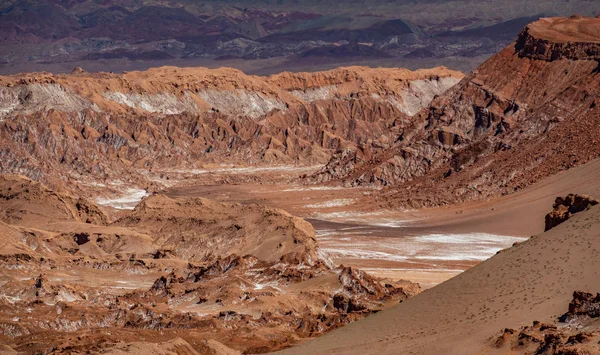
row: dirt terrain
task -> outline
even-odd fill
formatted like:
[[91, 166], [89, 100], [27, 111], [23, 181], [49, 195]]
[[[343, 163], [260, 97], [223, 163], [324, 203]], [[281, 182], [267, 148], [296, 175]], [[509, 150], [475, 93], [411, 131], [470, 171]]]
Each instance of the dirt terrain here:
[[[564, 223], [500, 253], [492, 258], [407, 302], [331, 333], [317, 340], [283, 352], [282, 354], [392, 354], [400, 352], [408, 354], [419, 354], [532, 353], [521, 347], [511, 348], [509, 340], [495, 344], [497, 334], [505, 328], [519, 329], [536, 321], [544, 323], [556, 323], [565, 334], [590, 333], [597, 338], [599, 329], [596, 321], [589, 322], [585, 317], [573, 318], [567, 323], [559, 323], [558, 318], [568, 311], [573, 292], [583, 290], [594, 293], [600, 291], [597, 278], [600, 266], [598, 262], [600, 209], [593, 206], [589, 211], [579, 213]], [[598, 350], [594, 342], [587, 347], [594, 353]], [[562, 352], [538, 352], [557, 355]], [[574, 354], [586, 354], [583, 350]]]
[[[308, 222], [277, 209], [255, 205], [226, 204], [197, 198], [171, 198], [158, 194], [146, 198], [131, 211], [113, 221], [91, 202], [49, 189], [24, 177], [6, 176], [0, 180], [0, 235], [3, 241], [0, 251], [0, 342], [16, 351], [26, 353], [63, 353], [87, 350], [115, 353], [149, 347], [157, 351], [172, 347], [202, 349], [222, 346], [203, 342], [217, 340], [238, 351], [259, 353], [288, 347], [403, 301], [421, 291], [418, 285], [407, 281], [383, 281], [352, 267], [336, 267], [319, 248], [313, 228]], [[167, 342], [155, 345], [120, 345], [133, 339]]]

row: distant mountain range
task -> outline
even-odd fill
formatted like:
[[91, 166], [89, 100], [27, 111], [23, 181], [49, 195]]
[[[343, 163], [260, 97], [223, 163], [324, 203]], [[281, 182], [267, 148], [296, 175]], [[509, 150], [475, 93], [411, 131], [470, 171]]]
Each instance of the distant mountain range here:
[[80, 64], [89, 70], [120, 71], [169, 64], [185, 66], [235, 67], [250, 73], [267, 74], [284, 70], [314, 70], [358, 63], [375, 66], [400, 66], [414, 68], [444, 64], [454, 69], [468, 71], [509, 43], [524, 25], [544, 15], [596, 14], [594, 1], [545, 1], [541, 4], [515, 0], [485, 1], [472, 4], [465, 1], [346, 1], [342, 2], [308, 1], [191, 1], [179, 0], [161, 1], [23, 0], [19, 1], [0, 1], [0, 74], [37, 70], [65, 72]]

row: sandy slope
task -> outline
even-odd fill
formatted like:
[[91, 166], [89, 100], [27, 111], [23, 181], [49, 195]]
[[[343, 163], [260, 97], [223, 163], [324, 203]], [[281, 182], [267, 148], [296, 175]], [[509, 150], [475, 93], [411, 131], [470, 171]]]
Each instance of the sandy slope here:
[[427, 227], [434, 229], [442, 227], [446, 232], [461, 232], [470, 231], [520, 236], [530, 236], [544, 231], [544, 215], [551, 211], [551, 206], [557, 196], [565, 196], [570, 193], [586, 194], [600, 198], [600, 159], [591, 162], [559, 173], [547, 178], [528, 188], [500, 198], [486, 201], [463, 204], [445, 208], [424, 210], [419, 212], [415, 216], [425, 218]]
[[599, 42], [600, 36], [600, 24], [596, 19], [574, 16], [568, 19], [564, 18], [545, 18], [529, 26], [532, 35], [549, 40], [553, 42], [560, 42], [564, 43], [573, 42]]
[[517, 246], [502, 252], [485, 262], [405, 303], [334, 332], [302, 346], [282, 352], [286, 354], [463, 354], [486, 353], [488, 340], [503, 327], [517, 327], [530, 324], [535, 320], [551, 321], [565, 312], [574, 290], [600, 291], [598, 276], [600, 269], [600, 208], [594, 208], [577, 216], [547, 233], [540, 234]]

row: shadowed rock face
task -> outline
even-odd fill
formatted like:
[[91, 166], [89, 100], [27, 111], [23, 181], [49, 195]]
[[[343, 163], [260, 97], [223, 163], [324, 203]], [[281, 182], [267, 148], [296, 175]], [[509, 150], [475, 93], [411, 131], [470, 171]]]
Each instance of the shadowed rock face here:
[[600, 60], [600, 27], [597, 22], [598, 18], [587, 18], [579, 16], [573, 16], [567, 19], [563, 18], [555, 18], [543, 19], [528, 26], [519, 34], [515, 48], [520, 56], [541, 60], [551, 61], [564, 59], [579, 60]]
[[563, 322], [567, 322], [574, 319], [579, 318], [596, 318], [600, 317], [600, 294], [594, 295], [590, 293], [579, 291], [575, 291], [573, 295], [573, 299], [569, 305], [569, 311], [564, 315], [560, 318]]
[[[556, 173], [599, 157], [597, 148], [596, 128], [600, 117], [600, 77], [597, 73], [596, 49], [598, 45], [596, 35], [600, 30], [600, 18], [543, 19], [529, 26], [523, 31], [517, 42], [498, 53], [444, 94], [434, 99], [429, 109], [420, 113], [396, 135], [384, 138], [395, 143], [390, 147], [379, 147], [376, 142], [335, 156], [313, 179], [317, 181], [341, 180], [348, 185], [372, 185], [395, 186], [387, 194], [390, 205], [433, 206], [511, 193]], [[549, 45], [537, 45], [540, 40]]]
[[570, 194], [565, 197], [567, 198], [558, 197], [553, 206], [553, 211], [545, 216], [545, 229], [546, 231], [551, 229], [571, 218], [573, 214], [584, 211], [600, 203], [599, 201], [586, 195]]

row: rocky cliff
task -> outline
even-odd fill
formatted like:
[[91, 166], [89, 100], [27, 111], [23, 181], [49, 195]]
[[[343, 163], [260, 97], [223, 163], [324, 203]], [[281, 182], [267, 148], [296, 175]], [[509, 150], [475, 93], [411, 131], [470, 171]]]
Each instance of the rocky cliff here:
[[600, 32], [598, 32], [597, 18], [587, 18], [579, 16], [573, 16], [569, 18], [542, 19], [527, 26], [519, 35], [515, 48], [520, 56], [541, 60], [551, 61], [563, 59], [580, 60], [600, 60]]
[[366, 149], [348, 150], [340, 153], [321, 171], [312, 178], [318, 181], [341, 180], [350, 185], [393, 185], [401, 189], [390, 192], [390, 203], [417, 206], [443, 204], [509, 193], [529, 185], [543, 178], [600, 156], [597, 147], [597, 128], [600, 121], [600, 79], [596, 57], [597, 42], [591, 40], [600, 29], [600, 19], [574, 17], [568, 19], [558, 18], [544, 19], [525, 28], [516, 43], [508, 47], [489, 60], [443, 95], [433, 100], [431, 107], [420, 113], [392, 139], [385, 137], [386, 141], [396, 141], [392, 148], [379, 148], [375, 144]]

